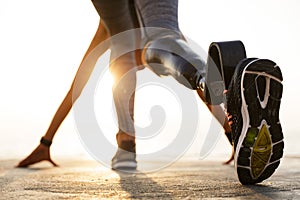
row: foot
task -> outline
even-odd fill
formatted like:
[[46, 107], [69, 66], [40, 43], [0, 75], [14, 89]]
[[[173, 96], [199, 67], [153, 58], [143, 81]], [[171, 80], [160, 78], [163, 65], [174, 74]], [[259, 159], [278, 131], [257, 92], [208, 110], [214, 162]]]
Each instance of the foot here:
[[112, 163], [111, 163], [113, 171], [114, 170], [134, 170], [137, 168], [136, 153], [136, 148], [135, 141], [134, 137], [130, 136], [125, 133], [118, 133], [117, 136], [118, 149], [115, 155], [112, 159]]
[[[225, 134], [231, 146], [232, 145], [233, 145], [232, 137], [232, 133], [230, 124], [229, 120], [231, 117], [224, 112], [224, 108], [222, 106], [218, 105], [214, 105], [206, 104], [208, 108], [217, 120], [218, 120], [220, 124], [222, 124], [225, 131]], [[205, 102], [205, 98], [204, 94], [202, 90], [197, 90], [197, 93], [201, 100]], [[234, 153], [233, 155], [232, 153], [231, 158], [222, 164], [229, 164], [232, 162]]]
[[232, 152], [231, 156], [227, 161], [222, 164], [226, 165], [229, 165], [234, 159], [234, 149], [232, 148], [233, 149]]
[[282, 129], [279, 119], [279, 111], [282, 94], [282, 75], [278, 66], [273, 62], [269, 60], [257, 59], [252, 58], [242, 61], [237, 68], [227, 94], [227, 110], [231, 116], [234, 147], [234, 160], [239, 180], [243, 184], [253, 184], [261, 182], [271, 176], [279, 165], [281, 159], [283, 155], [283, 150], [284, 146]]
[[42, 161], [48, 161], [54, 166], [59, 166], [51, 159], [50, 152], [50, 148], [42, 144], [40, 144], [30, 155], [20, 162], [19, 163], [16, 167], [20, 167], [24, 168]]

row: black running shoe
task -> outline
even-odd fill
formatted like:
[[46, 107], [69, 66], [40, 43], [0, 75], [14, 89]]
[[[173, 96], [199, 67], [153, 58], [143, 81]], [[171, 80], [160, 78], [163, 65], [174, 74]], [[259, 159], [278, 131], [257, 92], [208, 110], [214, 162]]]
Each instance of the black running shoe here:
[[222, 42], [214, 42], [210, 44], [208, 52], [206, 78], [205, 76], [206, 82], [206, 86], [204, 92], [206, 102], [212, 105], [218, 105], [224, 102], [225, 97], [224, 96], [224, 89], [228, 91], [228, 88], [237, 65], [242, 60], [246, 58], [246, 51], [244, 45], [241, 41], [226, 41]]
[[261, 182], [271, 176], [279, 165], [281, 159], [283, 155], [283, 150], [284, 146], [282, 129], [279, 119], [279, 111], [283, 87], [281, 83], [283, 79], [280, 68], [272, 61], [264, 59], [249, 58], [241, 61], [236, 69], [227, 94], [227, 111], [232, 117], [232, 130], [235, 154], [234, 159], [239, 181], [243, 184], [253, 184]]

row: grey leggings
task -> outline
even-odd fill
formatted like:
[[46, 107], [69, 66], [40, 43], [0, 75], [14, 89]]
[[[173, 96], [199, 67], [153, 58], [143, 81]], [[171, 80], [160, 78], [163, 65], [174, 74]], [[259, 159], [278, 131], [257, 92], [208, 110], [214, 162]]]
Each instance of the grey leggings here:
[[[95, 7], [111, 36], [115, 35], [122, 32], [142, 27], [151, 27], [162, 28], [171, 32], [173, 38], [182, 38], [178, 24], [178, 0], [92, 0]], [[120, 56], [120, 51], [125, 48], [129, 48], [133, 49], [139, 46], [138, 42], [140, 42], [139, 35], [133, 34], [128, 34], [121, 40], [117, 41], [112, 37], [111, 42], [111, 60], [110, 69], [115, 78], [115, 83], [113, 87], [113, 92], [114, 100], [118, 117], [119, 128], [121, 132], [125, 132], [129, 134], [134, 134], [135, 131], [133, 119], [134, 101], [134, 95], [136, 83], [136, 71], [138, 70], [136, 60], [135, 52], [131, 52]], [[157, 33], [149, 31], [150, 32], [146, 33], [148, 38], [155, 39]], [[172, 70], [176, 72], [176, 69]], [[155, 72], [158, 74], [161, 72]], [[170, 74], [168, 74], [174, 76], [176, 75]]]

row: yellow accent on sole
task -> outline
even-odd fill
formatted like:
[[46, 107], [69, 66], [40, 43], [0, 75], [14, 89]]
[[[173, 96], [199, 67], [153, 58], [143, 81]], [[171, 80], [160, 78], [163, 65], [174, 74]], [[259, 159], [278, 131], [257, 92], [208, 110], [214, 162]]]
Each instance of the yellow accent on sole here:
[[271, 137], [268, 129], [266, 125], [264, 124], [260, 130], [260, 132], [258, 134], [257, 139], [253, 147], [253, 150], [251, 160], [251, 169], [253, 178], [258, 178], [261, 174], [265, 168], [266, 165], [268, 164], [271, 153], [272, 143]]

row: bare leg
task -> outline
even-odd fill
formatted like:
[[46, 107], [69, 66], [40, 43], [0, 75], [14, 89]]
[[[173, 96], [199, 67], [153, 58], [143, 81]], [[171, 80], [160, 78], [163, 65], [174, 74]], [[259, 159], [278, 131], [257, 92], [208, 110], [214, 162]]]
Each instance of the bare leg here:
[[[212, 105], [206, 104], [208, 108], [213, 115], [222, 126], [225, 132], [225, 134], [230, 134], [231, 132], [231, 127], [229, 122], [228, 117], [224, 110], [223, 109], [220, 105]], [[205, 102], [205, 98], [203, 93], [201, 90], [197, 90], [197, 92], [200, 98]], [[233, 151], [231, 155], [231, 157], [223, 164], [229, 164], [233, 161], [234, 153]]]
[[[108, 49], [108, 45], [105, 50], [101, 52], [97, 52], [97, 56], [94, 56], [93, 59], [89, 59], [89, 62], [84, 62], [86, 58], [96, 46], [108, 38], [108, 35], [102, 22], [100, 22], [99, 25], [98, 29], [89, 47], [84, 56], [82, 61], [76, 74], [73, 82], [70, 89], [64, 99], [54, 116], [54, 117], [44, 137], [46, 139], [52, 141], [53, 138], [60, 125], [67, 115], [72, 107], [73, 102], [75, 102], [80, 95], [92, 72], [96, 63], [98, 58]], [[76, 86], [76, 90], [74, 90], [74, 83], [76, 79]]]
[[[92, 57], [88, 62], [84, 62], [87, 57], [95, 48], [99, 44], [108, 38], [107, 32], [101, 21], [100, 22], [97, 31], [89, 47], [84, 56], [70, 89], [56, 112], [54, 116], [44, 137], [47, 140], [52, 141], [59, 127], [71, 109], [73, 104], [80, 95], [92, 72], [97, 61], [97, 58], [101, 56], [109, 47], [107, 45], [106, 49], [102, 49], [103, 51], [96, 52], [97, 55]], [[44, 160], [51, 162], [54, 166], [58, 166], [52, 161], [50, 154], [50, 148], [40, 143], [37, 148], [27, 157], [18, 164], [17, 167], [26, 167], [28, 166]], [[73, 93], [74, 87], [74, 83], [75, 79], [77, 81], [75, 93]]]
[[[218, 121], [222, 126], [224, 128], [225, 132], [231, 132], [231, 128], [229, 124], [228, 118], [223, 108], [219, 105], [212, 105], [206, 104], [208, 108], [211, 112], [213, 115]], [[205, 102], [205, 100], [203, 92], [201, 90], [197, 90], [197, 93], [202, 100], [203, 101]]]

